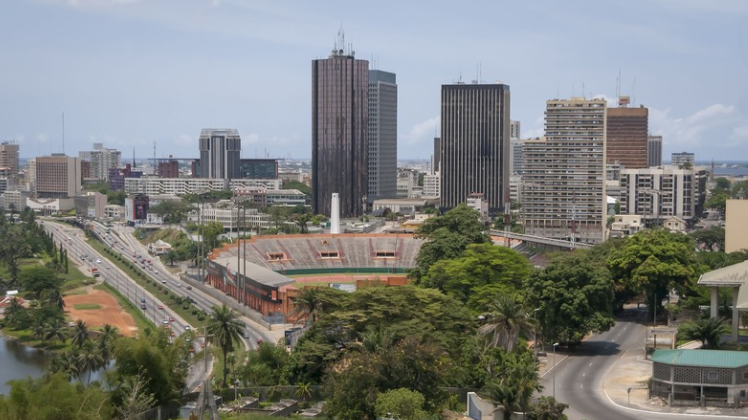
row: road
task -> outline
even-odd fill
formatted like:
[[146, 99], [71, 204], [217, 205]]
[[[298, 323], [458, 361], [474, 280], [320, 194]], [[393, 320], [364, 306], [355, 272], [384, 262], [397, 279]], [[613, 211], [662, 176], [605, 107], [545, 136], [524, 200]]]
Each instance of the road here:
[[[570, 420], [606, 420], [610, 419], [623, 420], [633, 420], [652, 419], [665, 420], [684, 419], [684, 414], [645, 411], [616, 405], [607, 397], [603, 390], [603, 379], [611, 370], [618, 359], [626, 352], [642, 352], [646, 331], [645, 325], [636, 319], [643, 319], [646, 309], [626, 309], [623, 319], [619, 319], [610, 331], [596, 335], [585, 341], [581, 348], [571, 353], [543, 378], [544, 395], [554, 395], [554, 381], [556, 399], [569, 405], [566, 413]], [[701, 415], [687, 414], [689, 420], [725, 419], [725, 416], [715, 415]], [[565, 355], [556, 353], [557, 358]], [[549, 360], [554, 356], [548, 354]]]
[[[150, 256], [147, 248], [132, 236], [132, 228], [119, 225], [110, 229], [110, 233], [106, 235], [106, 227], [100, 223], [94, 222], [94, 231], [104, 242], [125, 257], [129, 258], [134, 264], [138, 265], [150, 276], [160, 282], [172, 292], [178, 296], [191, 298], [199, 309], [211, 314], [213, 306], [220, 306], [222, 302], [195, 289], [188, 290], [186, 285], [178, 276], [171, 273], [159, 258]], [[271, 342], [275, 341], [271, 336], [263, 332], [253, 321], [246, 317], [240, 315], [240, 319], [245, 325], [246, 337], [241, 337], [245, 348], [252, 349], [256, 348], [259, 341]], [[150, 260], [152, 264], [143, 264], [137, 259], [137, 255]], [[227, 301], [232, 297], [226, 296]]]

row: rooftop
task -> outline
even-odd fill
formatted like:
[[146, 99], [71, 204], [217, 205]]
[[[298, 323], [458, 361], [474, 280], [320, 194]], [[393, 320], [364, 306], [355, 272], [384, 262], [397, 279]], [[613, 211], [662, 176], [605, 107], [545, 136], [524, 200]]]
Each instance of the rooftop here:
[[[239, 259], [239, 265], [246, 264], [246, 272], [245, 271], [243, 266], [241, 271], [245, 272], [247, 277], [265, 285], [270, 286], [279, 287], [294, 283], [294, 280], [286, 276], [243, 259]], [[237, 256], [228, 256], [226, 257], [220, 257], [213, 260], [219, 265], [224, 266], [235, 267], [237, 263]]]
[[652, 362], [662, 363], [672, 365], [721, 368], [736, 368], [748, 365], [748, 352], [742, 351], [712, 350], [696, 350], [677, 349], [673, 350], [657, 350], [652, 354]]

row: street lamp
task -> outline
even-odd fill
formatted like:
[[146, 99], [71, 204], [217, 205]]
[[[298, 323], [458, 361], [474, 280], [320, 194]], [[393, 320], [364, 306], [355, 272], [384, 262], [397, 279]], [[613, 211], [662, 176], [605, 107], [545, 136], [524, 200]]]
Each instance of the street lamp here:
[[237, 390], [238, 387], [240, 383], [239, 379], [236, 379], [234, 384], [235, 386], [235, 401], [237, 401], [237, 405], [239, 405], [238, 401]]
[[553, 343], [553, 375], [552, 379], [553, 383], [553, 397], [555, 401], [555, 380], [557, 363], [556, 362], [556, 347], [560, 344], [558, 343]]

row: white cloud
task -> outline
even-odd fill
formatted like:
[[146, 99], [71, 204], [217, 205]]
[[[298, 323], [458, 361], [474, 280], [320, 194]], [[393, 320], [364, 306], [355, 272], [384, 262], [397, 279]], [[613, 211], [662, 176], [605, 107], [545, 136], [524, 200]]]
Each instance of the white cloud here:
[[731, 105], [727, 106], [718, 103], [699, 110], [690, 115], [676, 117], [671, 115], [671, 109], [659, 110], [651, 107], [649, 120], [650, 130], [653, 134], [662, 135], [665, 146], [668, 150], [676, 150], [697, 149], [701, 147], [715, 147], [722, 148], [729, 145], [726, 140], [735, 140], [748, 137], [748, 127], [744, 126], [736, 127], [742, 120], [736, 107]]
[[402, 134], [400, 137], [402, 141], [401, 144], [408, 146], [413, 146], [428, 139], [433, 139], [436, 135], [440, 126], [440, 115], [415, 124], [411, 128], [406, 134]]
[[45, 143], [48, 142], [49, 139], [47, 134], [45, 133], [41, 133], [43, 134], [37, 134], [36, 136], [36, 140], [41, 143]]

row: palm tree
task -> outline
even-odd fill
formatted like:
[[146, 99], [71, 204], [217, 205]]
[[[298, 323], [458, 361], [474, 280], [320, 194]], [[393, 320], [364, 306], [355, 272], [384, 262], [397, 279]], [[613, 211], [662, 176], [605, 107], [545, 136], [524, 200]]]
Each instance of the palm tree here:
[[533, 335], [535, 325], [535, 321], [527, 310], [517, 301], [515, 296], [510, 296], [502, 295], [489, 305], [491, 310], [486, 318], [486, 323], [479, 328], [478, 333], [487, 336], [491, 337], [490, 344], [495, 347], [497, 346], [503, 348], [506, 352], [511, 352], [517, 344], [521, 335]]
[[80, 350], [78, 354], [78, 370], [80, 373], [84, 372], [88, 372], [87, 384], [90, 384], [90, 378], [92, 371], [97, 370], [105, 365], [105, 361], [98, 349], [91, 342], [87, 342]]
[[316, 288], [309, 288], [301, 291], [298, 296], [294, 300], [294, 314], [297, 315], [302, 314], [305, 318], [310, 316], [312, 323], [316, 322], [317, 314], [322, 311], [323, 301], [319, 293]]
[[295, 394], [296, 396], [301, 398], [305, 401], [307, 401], [311, 396], [311, 383], [309, 382], [299, 382], [296, 384], [297, 388]]
[[243, 331], [243, 325], [235, 312], [224, 304], [221, 307], [214, 306], [208, 322], [207, 329], [212, 336], [211, 341], [216, 341], [223, 351], [224, 366], [223, 377], [223, 382], [225, 385], [228, 372], [227, 357], [228, 352], [233, 351], [233, 346], [234, 342], [240, 341], [240, 337]]
[[65, 306], [64, 298], [62, 292], [57, 288], [53, 288], [55, 289], [50, 289], [43, 291], [42, 296], [42, 300], [44, 304], [51, 304], [55, 306], [62, 311], [64, 310]]
[[68, 379], [74, 376], [78, 375], [78, 363], [76, 356], [72, 353], [68, 351], [61, 353], [50, 362], [49, 369], [51, 373], [63, 372]]
[[7, 321], [11, 324], [15, 323], [18, 317], [25, 309], [17, 298], [13, 297], [10, 301], [9, 307], [5, 310], [5, 317]]
[[517, 389], [510, 384], [504, 379], [499, 380], [494, 380], [487, 383], [480, 393], [481, 397], [487, 398], [502, 408], [504, 420], [510, 420], [511, 418], [513, 408], [516, 404], [517, 400]]
[[112, 359], [113, 355], [113, 347], [114, 343], [117, 338], [118, 331], [117, 327], [115, 327], [109, 324], [104, 324], [102, 330], [99, 336], [97, 345], [103, 359], [106, 364]]
[[41, 341], [42, 345], [46, 340], [46, 326], [41, 320], [37, 320], [32, 327], [32, 337]]
[[170, 250], [169, 252], [165, 254], [164, 258], [167, 263], [171, 266], [175, 265], [174, 264], [178, 259], [178, 255], [175, 250]]
[[723, 335], [730, 333], [730, 327], [725, 324], [725, 320], [721, 318], [706, 318], [687, 322], [682, 325], [680, 331], [686, 339], [701, 341], [703, 347], [709, 349], [718, 349], [720, 345], [720, 340]]
[[47, 340], [53, 340], [51, 341], [60, 340], [63, 344], [67, 338], [67, 333], [63, 321], [57, 318], [54, 318], [46, 324], [46, 329], [45, 336]]
[[89, 332], [87, 327], [85, 323], [81, 320], [77, 320], [75, 323], [72, 335], [71, 344], [76, 348], [80, 349], [85, 344], [89, 337]]

